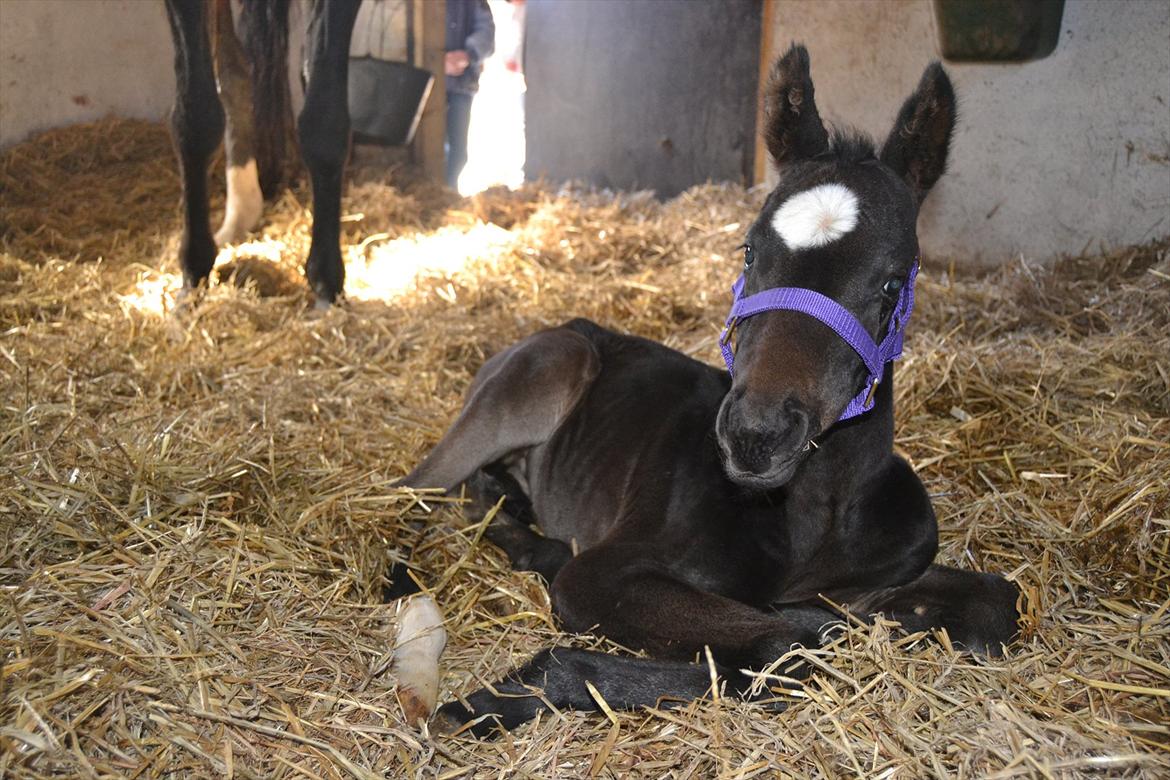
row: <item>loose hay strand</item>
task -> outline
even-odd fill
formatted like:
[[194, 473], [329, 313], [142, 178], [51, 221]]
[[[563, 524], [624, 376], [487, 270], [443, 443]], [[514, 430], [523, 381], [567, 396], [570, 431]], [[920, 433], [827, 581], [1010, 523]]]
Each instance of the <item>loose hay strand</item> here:
[[[459, 500], [391, 487], [443, 433], [475, 371], [488, 356], [536, 329], [578, 314], [665, 343], [713, 364], [738, 244], [764, 193], [713, 184], [661, 204], [646, 195], [531, 186], [459, 200], [436, 188], [357, 170], [344, 203], [349, 302], [311, 319], [300, 266], [310, 239], [306, 192], [294, 188], [272, 205], [257, 236], [221, 253], [216, 281], [190, 313], [173, 316], [178, 184], [165, 129], [148, 123], [110, 120], [48, 133], [0, 154], [0, 746], [0, 776], [475, 777], [803, 777], [1166, 776], [1170, 762], [1170, 366], [1170, 266], [1166, 240], [1035, 268], [1021, 260], [988, 277], [948, 277], [949, 258], [928, 258], [905, 358], [897, 370], [898, 448], [924, 479], [939, 513], [943, 562], [1010, 574], [1024, 589], [1025, 635], [1002, 660], [973, 659], [919, 634], [904, 637], [887, 623], [842, 625], [825, 648], [797, 652], [820, 671], [779, 713], [723, 697], [627, 713], [548, 715], [497, 741], [433, 738], [402, 722], [390, 658], [395, 606], [379, 603], [389, 562], [408, 560], [443, 608], [449, 634], [441, 698], [464, 694], [554, 643], [622, 652], [601, 638], [560, 634], [540, 580], [509, 569], [500, 551], [481, 541], [485, 518], [462, 519]], [[760, 684], [784, 685], [781, 663], [760, 676]]]

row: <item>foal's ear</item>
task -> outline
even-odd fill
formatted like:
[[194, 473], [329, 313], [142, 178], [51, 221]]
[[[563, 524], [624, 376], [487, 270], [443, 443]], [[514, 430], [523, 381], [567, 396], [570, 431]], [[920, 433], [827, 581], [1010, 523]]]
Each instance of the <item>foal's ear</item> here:
[[956, 119], [956, 99], [950, 80], [940, 64], [936, 62], [927, 68], [916, 90], [902, 106], [893, 128], [881, 151], [880, 160], [905, 179], [920, 203], [944, 171], [950, 142]]
[[765, 93], [764, 114], [764, 130], [766, 146], [776, 165], [781, 167], [788, 163], [812, 157], [826, 150], [829, 145], [828, 134], [818, 113], [814, 100], [814, 90], [810, 74], [809, 55], [804, 46], [793, 44], [787, 53], [774, 64]]

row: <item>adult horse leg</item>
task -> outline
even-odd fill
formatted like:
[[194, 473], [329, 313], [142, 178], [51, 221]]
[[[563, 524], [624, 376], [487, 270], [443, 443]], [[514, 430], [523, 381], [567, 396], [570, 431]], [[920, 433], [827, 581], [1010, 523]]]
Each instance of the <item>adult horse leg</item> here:
[[549, 708], [595, 710], [600, 707], [589, 689], [590, 684], [614, 710], [654, 705], [664, 699], [691, 700], [705, 695], [712, 687], [711, 667], [690, 661], [709, 647], [718, 675], [726, 682], [728, 695], [748, 695], [752, 678], [740, 670], [765, 668], [796, 646], [818, 646], [821, 628], [837, 619], [831, 612], [816, 607], [792, 606], [778, 612], [767, 612], [726, 597], [701, 590], [670, 575], [639, 545], [607, 543], [586, 551], [563, 565], [551, 588], [555, 611], [569, 631], [593, 630], [621, 644], [649, 651], [653, 659], [632, 658], [561, 647], [543, 651], [499, 682], [440, 709], [439, 728], [450, 729], [476, 720], [470, 731], [482, 737], [498, 725], [508, 730]]
[[286, 185], [290, 171], [296, 164], [291, 159], [296, 149], [289, 82], [289, 26], [291, 0], [247, 0], [239, 5], [238, 29], [247, 60], [251, 66], [251, 84], [254, 142], [260, 190], [264, 199], [273, 200]]
[[310, 251], [306, 263], [306, 275], [317, 298], [318, 308], [328, 307], [344, 289], [344, 269], [340, 248], [340, 203], [343, 171], [350, 127], [347, 100], [347, 79], [350, 39], [360, 0], [316, 0], [311, 8], [307, 32], [307, 85], [304, 105], [297, 121], [302, 153], [310, 175], [313, 193], [313, 220]]
[[216, 256], [216, 246], [210, 231], [207, 183], [207, 168], [210, 157], [220, 142], [224, 127], [224, 112], [216, 91], [204, 6], [202, 0], [165, 0], [175, 52], [176, 98], [171, 117], [172, 138], [179, 161], [183, 192], [184, 223], [179, 256], [185, 291], [194, 290], [208, 278]]
[[263, 204], [257, 169], [253, 115], [253, 93], [250, 81], [248, 62], [234, 29], [230, 0], [216, 0], [213, 45], [216, 77], [222, 104], [226, 115], [226, 131], [224, 135], [226, 162], [227, 200], [223, 222], [214, 239], [217, 245], [240, 242], [257, 224], [262, 214]]

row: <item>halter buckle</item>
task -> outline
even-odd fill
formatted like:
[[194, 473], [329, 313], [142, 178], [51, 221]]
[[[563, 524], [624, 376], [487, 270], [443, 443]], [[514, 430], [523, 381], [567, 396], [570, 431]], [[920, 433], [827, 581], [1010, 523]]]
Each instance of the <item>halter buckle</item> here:
[[739, 318], [737, 317], [732, 317], [725, 327], [725, 328], [720, 338], [720, 345], [724, 346], [729, 343], [734, 332]]
[[865, 400], [862, 407], [868, 407], [872, 404], [877, 388], [880, 383], [880, 378], [875, 378], [871, 384]]

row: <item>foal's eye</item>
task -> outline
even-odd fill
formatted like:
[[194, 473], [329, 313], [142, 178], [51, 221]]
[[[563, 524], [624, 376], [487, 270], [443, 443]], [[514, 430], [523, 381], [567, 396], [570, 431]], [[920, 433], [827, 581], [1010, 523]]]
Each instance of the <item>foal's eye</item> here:
[[751, 267], [754, 261], [754, 249], [750, 246], [744, 246], [744, 266], [745, 270]]
[[882, 289], [883, 293], [889, 296], [897, 295], [903, 286], [903, 280], [899, 277], [892, 277], [887, 280]]

